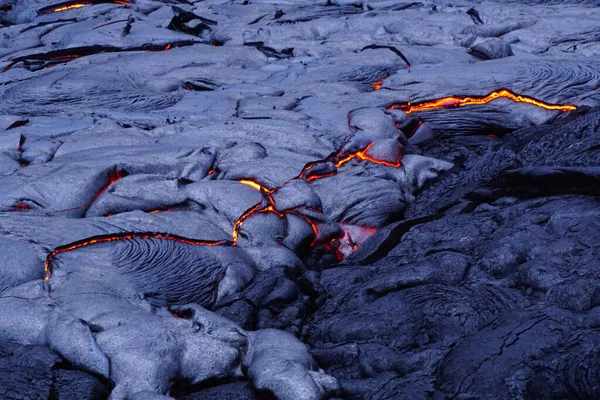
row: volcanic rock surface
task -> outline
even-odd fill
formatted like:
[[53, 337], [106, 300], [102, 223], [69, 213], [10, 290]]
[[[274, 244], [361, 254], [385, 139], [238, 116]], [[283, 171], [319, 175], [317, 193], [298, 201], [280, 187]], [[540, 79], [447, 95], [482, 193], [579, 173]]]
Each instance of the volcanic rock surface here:
[[73, 0], [0, 0], [0, 399], [284, 399], [599, 399], [600, 393], [600, 9], [598, 1], [506, 1], [290, 0]]

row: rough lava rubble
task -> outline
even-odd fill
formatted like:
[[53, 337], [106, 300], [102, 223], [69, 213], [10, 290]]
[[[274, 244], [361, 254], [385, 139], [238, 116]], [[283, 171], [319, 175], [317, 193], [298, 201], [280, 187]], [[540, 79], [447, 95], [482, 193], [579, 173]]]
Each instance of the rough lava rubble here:
[[0, 0], [0, 399], [284, 399], [596, 399], [600, 397], [600, 109], [600, 4], [596, 1], [545, 1], [251, 0], [88, 0], [84, 1]]

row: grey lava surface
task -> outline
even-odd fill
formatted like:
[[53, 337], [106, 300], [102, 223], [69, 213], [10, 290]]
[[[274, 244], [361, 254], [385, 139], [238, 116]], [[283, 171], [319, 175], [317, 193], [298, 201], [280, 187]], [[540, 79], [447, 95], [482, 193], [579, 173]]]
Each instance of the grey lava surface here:
[[245, 0], [0, 0], [0, 399], [7, 400], [318, 399], [600, 399], [600, 3], [596, 0], [553, 1]]

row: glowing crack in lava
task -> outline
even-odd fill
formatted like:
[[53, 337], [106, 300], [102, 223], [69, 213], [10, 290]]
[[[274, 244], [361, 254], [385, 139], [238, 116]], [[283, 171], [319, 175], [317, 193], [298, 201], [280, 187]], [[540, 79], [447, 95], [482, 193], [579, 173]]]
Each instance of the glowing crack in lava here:
[[70, 251], [89, 246], [95, 244], [112, 242], [121, 240], [142, 239], [157, 239], [175, 241], [186, 244], [192, 245], [215, 246], [223, 246], [230, 245], [230, 242], [222, 240], [216, 241], [206, 241], [187, 238], [176, 235], [165, 233], [151, 233], [147, 232], [141, 233], [132, 233], [123, 233], [103, 235], [96, 236], [78, 241], [55, 248], [52, 252], [47, 255], [44, 268], [44, 280], [49, 280], [52, 275], [52, 269], [51, 264], [54, 257], [61, 253]]
[[[318, 228], [315, 222], [295, 209], [280, 212], [276, 210], [273, 195], [279, 188], [270, 189], [253, 180], [247, 179], [237, 181], [260, 191], [263, 196], [260, 202], [246, 210], [234, 223], [232, 233], [232, 242], [224, 240], [216, 241], [207, 241], [185, 238], [180, 236], [164, 233], [122, 233], [97, 236], [57, 247], [47, 255], [44, 268], [44, 279], [49, 280], [52, 275], [52, 261], [57, 255], [95, 244], [134, 239], [155, 239], [172, 240], [187, 244], [211, 246], [236, 246], [239, 238], [239, 232], [244, 222], [253, 216], [262, 213], [273, 213], [282, 218], [287, 214], [292, 214], [301, 218], [310, 225], [314, 233], [314, 238], [311, 244], [311, 248], [318, 244]], [[292, 179], [306, 179], [307, 182], [335, 175], [338, 171], [322, 174], [315, 174], [306, 176], [310, 170], [320, 164], [333, 163], [336, 167], [340, 167], [353, 159], [371, 162], [392, 167], [400, 167], [400, 156], [395, 163], [379, 160], [366, 154], [373, 143], [371, 143], [363, 149], [342, 157], [342, 149], [324, 159], [308, 163], [297, 177]], [[343, 229], [344, 234], [338, 238], [333, 238], [330, 242], [323, 245], [325, 249], [334, 250], [339, 261], [350, 254], [367, 238], [376, 232], [376, 228], [353, 226], [348, 225]], [[94, 201], [119, 179], [127, 175], [125, 171], [115, 169], [110, 171], [108, 184], [95, 196]], [[309, 210], [321, 214], [320, 210]], [[358, 238], [355, 242], [352, 237]]]
[[[108, 176], [108, 180], [107, 184], [98, 191], [94, 196], [91, 202], [84, 205], [69, 208], [60, 210], [47, 211], [45, 214], [49, 216], [61, 213], [84, 209], [89, 207], [114, 183], [124, 177], [128, 175], [127, 171], [123, 170], [115, 169], [110, 169]], [[21, 207], [21, 211], [28, 210], [32, 208], [28, 206], [26, 209]], [[17, 207], [17, 205], [14, 205], [13, 208]]]
[[[239, 231], [246, 220], [259, 213], [271, 212], [283, 219], [287, 213], [296, 215], [309, 223], [314, 233], [314, 238], [311, 246], [318, 244], [318, 227], [311, 219], [295, 210], [287, 210], [281, 213], [276, 210], [273, 195], [279, 188], [269, 189], [258, 183], [252, 180], [244, 179], [237, 182], [250, 186], [259, 191], [264, 195], [261, 201], [244, 212], [240, 218], [234, 223], [232, 235], [234, 245], [238, 245]], [[333, 163], [337, 169], [353, 159], [370, 162], [390, 167], [397, 168], [401, 166], [401, 155], [393, 162], [377, 159], [367, 154], [373, 143], [369, 143], [364, 149], [355, 152], [342, 157], [342, 149], [322, 160], [311, 162], [306, 165], [301, 172], [295, 179], [304, 179], [308, 182], [333, 176], [337, 174], [337, 170], [320, 174], [314, 174], [308, 175], [309, 171], [320, 164]], [[376, 229], [366, 227], [366, 229]]]
[[461, 107], [469, 105], [481, 105], [500, 98], [507, 98], [516, 102], [529, 103], [548, 110], [573, 111], [577, 107], [573, 105], [563, 105], [551, 104], [523, 95], [518, 95], [507, 89], [502, 89], [494, 91], [483, 97], [453, 97], [453, 96], [412, 104], [411, 102], [399, 104], [394, 104], [386, 109], [390, 110], [397, 109], [404, 111], [407, 115], [414, 112]]
[[59, 64], [65, 64], [78, 58], [89, 56], [101, 53], [129, 52], [138, 51], [167, 51], [176, 47], [192, 46], [198, 42], [186, 40], [173, 43], [169, 43], [164, 45], [154, 44], [148, 44], [136, 47], [126, 48], [122, 48], [107, 46], [90, 46], [51, 51], [46, 53], [31, 54], [13, 59], [3, 70], [3, 72], [10, 71], [17, 63], [23, 63], [28, 70], [35, 71], [53, 66]]
[[92, 203], [96, 200], [114, 183], [120, 179], [128, 175], [127, 171], [117, 169], [113, 169], [109, 171], [109, 181], [105, 187], [103, 188], [96, 194], [91, 203]]
[[123, 0], [94, 0], [90, 1], [71, 1], [59, 3], [42, 8], [38, 10], [38, 15], [63, 12], [66, 11], [99, 4], [131, 5], [134, 2]]
[[77, 4], [73, 4], [65, 6], [59, 7], [53, 10], [53, 12], [59, 12], [82, 7], [93, 4], [91, 3], [75, 3]]
[[367, 154], [373, 143], [371, 143], [362, 150], [358, 151], [340, 159], [334, 164], [337, 169], [349, 161], [353, 159], [357, 159], [363, 161], [369, 161], [378, 164], [396, 168], [401, 166], [401, 156], [398, 156], [397, 160], [393, 163], [384, 160], [380, 160], [372, 157]]

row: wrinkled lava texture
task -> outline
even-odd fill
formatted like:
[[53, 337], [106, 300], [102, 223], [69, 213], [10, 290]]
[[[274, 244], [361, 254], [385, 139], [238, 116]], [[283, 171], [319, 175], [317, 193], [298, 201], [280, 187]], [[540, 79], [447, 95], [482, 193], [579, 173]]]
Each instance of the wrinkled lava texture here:
[[205, 399], [600, 399], [600, 16], [598, 0], [551, 1], [247, 0], [75, 0], [0, 0], [0, 399], [112, 400]]

